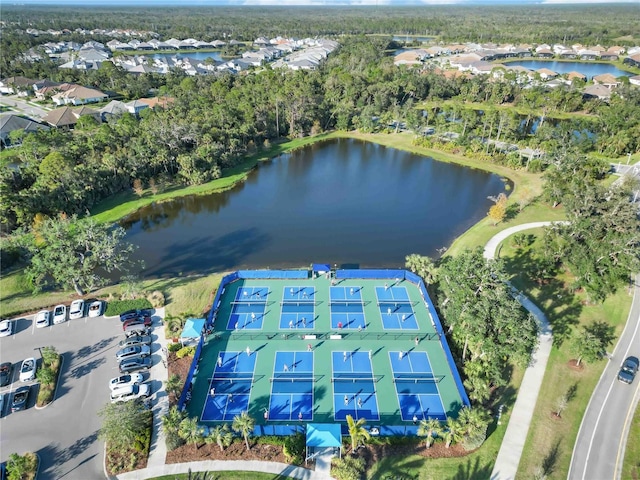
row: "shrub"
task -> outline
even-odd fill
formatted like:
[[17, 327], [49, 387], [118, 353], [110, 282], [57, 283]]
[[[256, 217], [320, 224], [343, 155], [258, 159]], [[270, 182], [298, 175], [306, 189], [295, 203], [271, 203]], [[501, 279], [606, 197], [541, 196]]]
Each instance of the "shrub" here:
[[137, 298], [139, 299], [127, 300], [114, 300], [108, 303], [105, 313], [105, 316], [117, 316], [126, 311], [136, 309], [145, 309], [154, 308], [150, 301], [144, 298]]
[[193, 356], [195, 353], [195, 346], [186, 346], [181, 348], [176, 352], [176, 356], [179, 360], [180, 359], [186, 356]]
[[299, 432], [291, 436], [287, 436], [284, 442], [283, 452], [286, 458], [289, 463], [299, 465], [304, 461], [306, 443], [305, 438], [303, 434]]
[[169, 343], [168, 346], [168, 351], [171, 352], [176, 352], [183, 348], [181, 344], [179, 343]]
[[167, 435], [165, 436], [165, 440], [166, 446], [169, 451], [174, 450], [185, 444], [185, 441], [176, 434], [177, 435]]
[[15, 453], [12, 453], [6, 463], [7, 477], [10, 480], [24, 480], [22, 479], [30, 480], [35, 478], [38, 464], [38, 458], [33, 452], [28, 452], [21, 456]]
[[333, 458], [332, 464], [331, 475], [338, 480], [359, 480], [361, 479], [365, 469], [365, 462], [363, 458], [356, 458], [350, 455], [348, 455], [340, 459]]
[[160, 291], [157, 290], [152, 292], [147, 296], [147, 301], [155, 308], [159, 308], [164, 307], [165, 303], [165, 298], [164, 294]]

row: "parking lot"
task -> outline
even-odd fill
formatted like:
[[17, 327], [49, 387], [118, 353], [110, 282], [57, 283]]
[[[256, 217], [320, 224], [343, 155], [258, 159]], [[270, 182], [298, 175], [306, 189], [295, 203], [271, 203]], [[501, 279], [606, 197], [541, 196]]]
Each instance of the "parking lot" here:
[[[97, 413], [109, 400], [109, 379], [119, 375], [117, 362], [114, 355], [118, 348], [118, 342], [124, 338], [120, 319], [92, 318], [86, 317], [43, 328], [35, 328], [32, 315], [15, 319], [13, 335], [0, 339], [0, 363], [9, 362], [13, 363], [12, 382], [8, 385], [0, 388], [4, 401], [0, 423], [0, 461], [6, 461], [11, 453], [35, 452], [42, 459], [38, 479], [95, 479], [104, 477], [103, 462], [103, 443], [97, 439], [101, 421]], [[39, 368], [41, 362], [39, 348], [53, 345], [63, 358], [61, 373], [54, 401], [44, 409], [36, 409], [35, 405], [38, 389], [37, 381], [22, 384], [18, 379], [20, 364], [26, 358], [35, 357]], [[12, 391], [25, 384], [31, 386], [27, 410], [11, 413]], [[151, 355], [155, 369], [162, 366], [161, 346], [157, 341], [158, 328], [154, 328]], [[149, 373], [145, 373], [145, 377], [153, 394], [162, 388], [162, 381], [149, 378]], [[160, 317], [154, 316], [154, 327], [160, 323]]]

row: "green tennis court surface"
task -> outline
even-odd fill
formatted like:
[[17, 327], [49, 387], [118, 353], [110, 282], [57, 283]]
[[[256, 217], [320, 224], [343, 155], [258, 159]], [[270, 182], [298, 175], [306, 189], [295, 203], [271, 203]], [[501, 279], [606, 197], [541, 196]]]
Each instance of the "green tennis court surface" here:
[[[239, 272], [220, 288], [209, 319], [214, 326], [204, 339], [188, 402], [183, 402], [189, 415], [208, 425], [229, 421], [246, 409], [257, 421], [256, 434], [282, 433], [308, 422], [325, 423], [344, 422], [346, 415], [366, 419], [368, 428], [376, 427], [381, 434], [408, 433], [419, 419], [435, 418], [444, 421], [468, 402], [447, 348], [443, 345], [441, 328], [429, 299], [423, 298], [423, 288], [409, 272], [391, 270], [388, 277], [367, 278], [368, 270], [337, 271], [335, 276], [307, 272], [307, 278], [290, 278], [282, 270], [282, 278], [277, 278], [278, 271], [266, 271], [264, 279], [259, 271]], [[340, 278], [341, 272], [348, 272], [353, 278]]]

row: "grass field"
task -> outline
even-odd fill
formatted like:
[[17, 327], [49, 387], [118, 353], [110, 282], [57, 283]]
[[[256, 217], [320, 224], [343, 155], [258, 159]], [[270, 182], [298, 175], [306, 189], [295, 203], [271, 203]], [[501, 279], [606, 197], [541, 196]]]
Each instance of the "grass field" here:
[[[533, 249], [539, 247], [538, 240], [528, 248], [515, 249], [511, 242], [508, 238], [503, 244], [500, 257], [506, 260], [509, 271], [515, 272], [512, 281], [515, 286], [526, 293], [547, 315], [554, 329], [554, 343], [518, 471], [518, 478], [526, 479], [533, 478], [537, 468], [544, 464], [549, 479], [566, 478], [573, 448], [582, 417], [592, 392], [605, 366], [604, 360], [594, 364], [587, 364], [581, 371], [569, 367], [569, 361], [576, 357], [571, 352], [569, 336], [573, 330], [592, 321], [605, 319], [615, 327], [616, 338], [620, 334], [626, 321], [632, 298], [625, 288], [599, 305], [586, 305], [584, 293], [572, 293], [566, 287], [564, 282], [570, 280], [563, 274], [544, 285], [533, 284], [524, 272], [535, 259], [532, 255]], [[560, 419], [554, 415], [558, 399], [571, 389], [575, 389], [575, 393]], [[533, 235], [541, 232], [533, 230], [529, 232]]]
[[627, 442], [622, 473], [622, 479], [636, 479], [640, 478], [640, 409], [636, 408]]

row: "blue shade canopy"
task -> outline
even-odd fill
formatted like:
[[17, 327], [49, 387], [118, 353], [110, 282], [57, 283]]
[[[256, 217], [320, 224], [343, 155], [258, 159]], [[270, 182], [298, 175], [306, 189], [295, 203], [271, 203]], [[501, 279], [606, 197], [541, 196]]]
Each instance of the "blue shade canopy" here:
[[306, 447], [341, 447], [341, 428], [340, 424], [330, 424], [308, 423], [306, 430]]
[[185, 326], [179, 338], [198, 338], [201, 334], [205, 323], [205, 319], [200, 319], [190, 318], [186, 320]]

